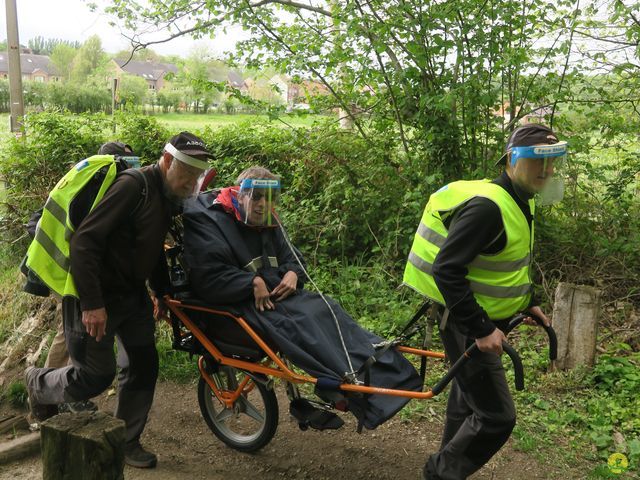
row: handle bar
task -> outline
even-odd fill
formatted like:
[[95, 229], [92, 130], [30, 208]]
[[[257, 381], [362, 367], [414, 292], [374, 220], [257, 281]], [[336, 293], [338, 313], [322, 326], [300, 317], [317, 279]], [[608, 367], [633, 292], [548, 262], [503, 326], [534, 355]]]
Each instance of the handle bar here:
[[544, 325], [542, 319], [531, 313], [527, 313], [525, 314], [519, 314], [510, 321], [506, 330], [505, 334], [507, 334], [522, 323], [525, 318], [530, 317], [540, 326], [545, 330], [549, 340], [549, 357], [552, 361], [557, 359], [557, 344], [558, 346], [557, 337], [555, 331], [551, 326]]
[[[459, 358], [446, 374], [431, 390], [433, 392], [434, 396], [439, 394], [450, 382], [458, 373], [461, 369], [472, 357], [474, 353], [478, 351], [478, 347], [476, 343], [473, 343]], [[520, 391], [524, 389], [524, 375], [522, 362], [519, 356], [513, 347], [512, 347], [506, 342], [502, 342], [503, 349], [509, 356], [514, 366], [515, 378], [515, 384], [516, 390]]]

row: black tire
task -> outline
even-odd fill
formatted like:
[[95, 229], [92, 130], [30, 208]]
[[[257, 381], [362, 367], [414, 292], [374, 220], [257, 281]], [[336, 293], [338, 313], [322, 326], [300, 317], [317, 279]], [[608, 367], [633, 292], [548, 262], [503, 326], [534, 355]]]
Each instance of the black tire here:
[[215, 395], [209, 385], [204, 378], [200, 378], [198, 388], [198, 399], [202, 415], [210, 429], [219, 439], [230, 447], [243, 452], [255, 452], [268, 444], [273, 437], [277, 429], [279, 413], [277, 400], [274, 390], [268, 388], [262, 383], [256, 381], [244, 372], [228, 366], [220, 366], [217, 372], [211, 374], [211, 378], [222, 391], [234, 391], [245, 378], [250, 377], [244, 392], [230, 410]]

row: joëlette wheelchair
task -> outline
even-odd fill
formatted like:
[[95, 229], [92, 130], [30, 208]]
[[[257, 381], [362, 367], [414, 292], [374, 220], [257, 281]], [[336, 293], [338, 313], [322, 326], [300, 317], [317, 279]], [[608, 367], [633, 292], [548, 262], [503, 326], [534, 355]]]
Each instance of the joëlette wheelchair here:
[[[344, 422], [332, 410], [347, 411], [349, 396], [363, 396], [375, 394], [397, 396], [414, 399], [429, 399], [440, 394], [467, 361], [472, 360], [477, 347], [474, 343], [435, 385], [422, 391], [412, 391], [383, 388], [369, 383], [368, 369], [387, 349], [394, 348], [403, 353], [421, 358], [420, 373], [424, 383], [426, 358], [444, 359], [446, 354], [404, 345], [407, 339], [425, 329], [417, 323], [428, 315], [431, 308], [430, 302], [425, 303], [407, 324], [401, 334], [393, 340], [376, 345], [376, 353], [354, 372], [339, 382], [297, 373], [291, 363], [279, 353], [277, 347], [269, 344], [232, 307], [208, 305], [196, 299], [190, 291], [181, 260], [182, 247], [181, 234], [177, 231], [171, 231], [176, 243], [166, 249], [173, 292], [164, 298], [169, 310], [169, 322], [173, 331], [173, 347], [197, 356], [200, 376], [198, 387], [198, 399], [201, 412], [208, 426], [219, 439], [230, 447], [243, 452], [254, 452], [268, 444], [276, 432], [279, 414], [278, 403], [274, 388], [274, 379], [279, 377], [285, 384], [290, 403], [290, 412], [297, 420], [302, 431], [310, 427], [321, 430], [339, 428]], [[516, 351], [505, 342], [502, 346], [514, 365], [516, 390], [525, 388], [522, 363]], [[554, 330], [535, 319], [545, 329], [550, 341], [549, 355], [551, 360], [556, 360], [557, 342]], [[298, 387], [302, 384], [313, 385], [323, 402], [303, 398]], [[521, 314], [511, 320], [508, 331], [518, 326], [529, 314]], [[326, 396], [326, 392], [335, 392], [335, 396]]]

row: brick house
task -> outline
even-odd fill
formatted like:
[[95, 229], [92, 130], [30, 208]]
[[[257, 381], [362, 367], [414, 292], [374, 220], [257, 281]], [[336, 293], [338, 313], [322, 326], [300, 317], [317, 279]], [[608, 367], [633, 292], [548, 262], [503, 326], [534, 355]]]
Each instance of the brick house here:
[[116, 77], [123, 72], [143, 78], [147, 83], [150, 90], [159, 91], [163, 87], [165, 82], [164, 78], [169, 72], [174, 74], [178, 72], [177, 66], [173, 64], [153, 62], [149, 60], [145, 61], [131, 61], [124, 65], [126, 60], [118, 59], [111, 59], [111, 65]]
[[[53, 64], [48, 56], [42, 55], [38, 55], [27, 53], [21, 53], [20, 58], [22, 77], [22, 81], [49, 82], [57, 82], [63, 79]], [[8, 58], [6, 52], [0, 52], [0, 78], [8, 79]]]

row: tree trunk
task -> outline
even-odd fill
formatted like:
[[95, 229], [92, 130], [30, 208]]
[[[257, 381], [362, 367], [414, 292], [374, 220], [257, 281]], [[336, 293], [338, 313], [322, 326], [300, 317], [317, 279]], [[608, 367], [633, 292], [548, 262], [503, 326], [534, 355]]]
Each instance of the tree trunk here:
[[560, 369], [572, 369], [578, 366], [593, 366], [595, 359], [597, 332], [597, 325], [600, 314], [600, 307], [601, 291], [588, 286], [582, 286], [565, 283], [560, 283], [556, 290], [553, 314], [553, 325], [558, 338], [558, 357], [556, 365]]
[[76, 414], [61, 414], [41, 423], [41, 434], [43, 473], [43, 480], [123, 480], [124, 457], [125, 423], [103, 412], [83, 412]]

